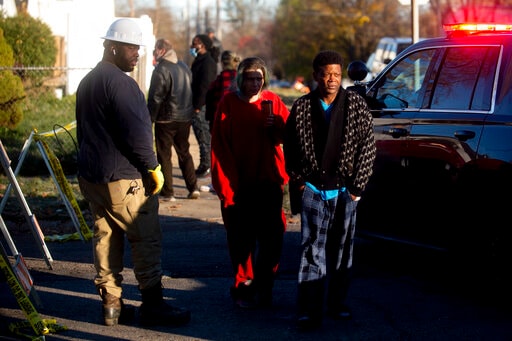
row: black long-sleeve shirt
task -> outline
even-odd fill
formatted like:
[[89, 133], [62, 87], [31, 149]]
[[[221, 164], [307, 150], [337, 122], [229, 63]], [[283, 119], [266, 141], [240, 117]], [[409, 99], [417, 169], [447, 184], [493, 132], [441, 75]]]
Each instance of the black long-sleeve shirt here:
[[79, 146], [78, 167], [79, 175], [94, 183], [106, 183], [122, 179], [134, 179], [146, 174], [148, 169], [154, 169], [158, 164], [153, 146], [153, 138], [152, 125], [145, 98], [136, 81], [112, 63], [101, 61], [96, 67], [83, 78], [78, 87], [76, 95], [76, 105], [77, 137]]

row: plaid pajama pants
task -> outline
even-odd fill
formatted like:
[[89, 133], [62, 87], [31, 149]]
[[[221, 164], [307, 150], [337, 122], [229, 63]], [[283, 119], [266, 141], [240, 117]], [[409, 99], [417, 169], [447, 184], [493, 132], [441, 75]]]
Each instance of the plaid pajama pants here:
[[348, 191], [341, 192], [337, 197], [327, 200], [322, 200], [321, 196], [306, 185], [302, 199], [301, 226], [301, 260], [298, 277], [299, 283], [320, 280], [332, 275], [337, 278], [344, 277], [352, 266], [354, 233], [355, 233], [357, 202], [352, 200]]

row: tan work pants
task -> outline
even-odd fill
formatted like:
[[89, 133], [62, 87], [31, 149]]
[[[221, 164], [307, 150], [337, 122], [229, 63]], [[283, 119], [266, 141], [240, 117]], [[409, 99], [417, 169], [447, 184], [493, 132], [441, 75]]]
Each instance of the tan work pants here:
[[[104, 288], [109, 293], [117, 297], [122, 297], [122, 290], [121, 285], [123, 278], [121, 274], [124, 267], [123, 263], [125, 234], [130, 244], [134, 273], [141, 290], [155, 285], [161, 280], [162, 272], [161, 262], [162, 244], [162, 234], [158, 214], [159, 204], [157, 195], [146, 197], [144, 186], [141, 179], [127, 180], [121, 180], [105, 184], [93, 184], [79, 177], [79, 183], [82, 194], [89, 203], [94, 220], [93, 246], [94, 264], [96, 271], [94, 282], [97, 289]], [[139, 186], [137, 190], [132, 189]]]

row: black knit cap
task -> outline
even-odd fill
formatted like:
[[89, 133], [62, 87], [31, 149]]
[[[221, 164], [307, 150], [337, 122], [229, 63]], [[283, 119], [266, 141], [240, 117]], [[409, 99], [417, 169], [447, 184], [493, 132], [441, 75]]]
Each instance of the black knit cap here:
[[213, 44], [212, 40], [206, 35], [204, 34], [200, 34], [196, 36], [205, 46], [208, 51], [209, 51]]
[[313, 68], [316, 72], [320, 67], [327, 65], [334, 64], [339, 64], [341, 67], [343, 64], [343, 58], [338, 52], [329, 50], [325, 50], [318, 53], [315, 57], [313, 61]]

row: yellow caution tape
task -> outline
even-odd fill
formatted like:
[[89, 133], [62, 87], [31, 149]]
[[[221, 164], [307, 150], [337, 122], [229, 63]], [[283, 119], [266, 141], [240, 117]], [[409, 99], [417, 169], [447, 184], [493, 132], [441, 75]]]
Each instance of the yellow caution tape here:
[[51, 137], [56, 134], [69, 131], [76, 128], [76, 120], [63, 126], [57, 129], [45, 132], [39, 133], [37, 133], [37, 129], [34, 129], [38, 136], [43, 137]]
[[10, 264], [2, 252], [0, 255], [0, 268], [5, 276], [7, 282], [21, 309], [22, 309], [26, 316], [30, 325], [37, 335], [43, 335], [48, 334], [50, 330], [43, 320], [40, 317], [34, 306], [27, 295], [24, 289], [17, 279], [13, 272]]
[[39, 133], [35, 138], [43, 147], [51, 167], [54, 173], [57, 180], [59, 186], [67, 198], [73, 209], [79, 221], [80, 228], [80, 232], [82, 235], [84, 240], [90, 240], [92, 237], [92, 233], [87, 224], [78, 205], [68, 181], [67, 180], [62, 169], [60, 162], [53, 152], [51, 150], [48, 145], [41, 137], [45, 135]]
[[72, 241], [77, 240], [81, 240], [81, 236], [77, 232], [74, 233], [57, 235], [53, 235], [45, 236], [45, 241], [58, 242]]
[[[50, 334], [51, 333], [55, 333], [68, 330], [69, 329], [65, 326], [57, 323], [58, 322], [54, 319], [43, 319], [43, 322], [48, 329]], [[24, 329], [31, 328], [29, 321], [16, 321], [18, 322], [13, 322], [9, 324], [9, 329], [10, 331], [19, 335], [25, 335], [20, 333]]]
[[27, 333], [22, 332], [22, 328], [19, 328], [16, 324], [18, 323], [11, 323], [9, 326], [9, 328], [10, 332], [17, 335], [30, 340], [33, 341], [43, 341], [45, 340], [45, 336], [44, 335], [38, 336], [31, 335]]

